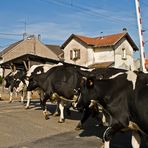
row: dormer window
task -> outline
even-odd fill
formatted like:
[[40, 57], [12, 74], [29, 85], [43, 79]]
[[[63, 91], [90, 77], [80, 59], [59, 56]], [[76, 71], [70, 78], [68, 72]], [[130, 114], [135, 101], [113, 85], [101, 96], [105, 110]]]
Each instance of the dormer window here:
[[126, 49], [124, 48], [122, 48], [122, 59], [125, 60], [126, 60], [127, 56], [126, 53]]
[[72, 49], [74, 50], [70, 50], [70, 59], [72, 60], [76, 60], [80, 59], [80, 49]]

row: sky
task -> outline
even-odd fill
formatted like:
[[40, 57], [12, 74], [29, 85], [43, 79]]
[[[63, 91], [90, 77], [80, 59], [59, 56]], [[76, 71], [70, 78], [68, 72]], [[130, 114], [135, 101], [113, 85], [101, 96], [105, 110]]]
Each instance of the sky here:
[[[127, 28], [129, 34], [139, 48], [139, 40], [137, 20], [135, 4], [135, 0], [80, 0], [0, 0], [0, 52], [6, 47], [13, 43], [23, 39], [23, 33], [27, 33], [29, 35], [41, 35], [41, 41], [46, 44], [61, 45], [66, 41], [71, 34], [77, 34], [85, 36], [94, 37], [105, 35], [114, 34], [122, 32], [123, 28]], [[142, 27], [144, 31], [144, 35], [145, 49], [146, 58], [148, 58], [148, 0], [140, 0], [140, 5], [142, 21]], [[133, 54], [136, 59], [139, 58], [139, 52]]]

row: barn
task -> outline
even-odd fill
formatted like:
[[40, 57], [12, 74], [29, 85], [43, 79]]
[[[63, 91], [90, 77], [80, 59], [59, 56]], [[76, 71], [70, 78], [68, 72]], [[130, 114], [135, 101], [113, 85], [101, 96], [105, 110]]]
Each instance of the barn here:
[[34, 36], [29, 36], [19, 41], [12, 44], [6, 48], [0, 53], [1, 61], [1, 68], [3, 69], [3, 73], [4, 75], [9, 74], [7, 73], [11, 71], [9, 70], [21, 69], [25, 70], [29, 69], [32, 65], [37, 64], [44, 64], [48, 62], [49, 63], [54, 64], [52, 63], [57, 63], [62, 60], [63, 60], [63, 57], [61, 56], [63, 52], [58, 45], [47, 45], [43, 44], [39, 38]]

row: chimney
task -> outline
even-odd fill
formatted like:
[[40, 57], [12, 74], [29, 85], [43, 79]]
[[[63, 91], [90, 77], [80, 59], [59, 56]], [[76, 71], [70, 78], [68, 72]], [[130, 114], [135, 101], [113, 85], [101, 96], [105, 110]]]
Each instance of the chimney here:
[[125, 32], [126, 33], [127, 31], [128, 33], [127, 28], [124, 28], [122, 29], [124, 33]]

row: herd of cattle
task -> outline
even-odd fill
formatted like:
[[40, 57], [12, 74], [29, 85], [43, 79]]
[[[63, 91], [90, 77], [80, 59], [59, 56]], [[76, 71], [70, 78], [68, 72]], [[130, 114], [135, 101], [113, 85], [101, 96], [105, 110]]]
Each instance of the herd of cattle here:
[[52, 65], [45, 64], [43, 65], [35, 65], [30, 68], [27, 72], [17, 70], [17, 71], [9, 73], [5, 78], [6, 83], [5, 87], [9, 87], [10, 93], [10, 102], [12, 102], [12, 97], [13, 91], [22, 92], [21, 102], [22, 100], [22, 103], [27, 96], [26, 108], [29, 108], [31, 98], [31, 94], [33, 90], [37, 90], [40, 96], [40, 102], [43, 113], [46, 119], [50, 118], [48, 112], [46, 105], [47, 100], [53, 101], [57, 101], [56, 115], [60, 109], [60, 117], [59, 122], [62, 123], [64, 122], [64, 107], [67, 106], [68, 110], [71, 106], [75, 109], [83, 111], [83, 114], [80, 121], [76, 127], [76, 129], [82, 129], [85, 122], [91, 115], [95, 115], [95, 116], [99, 123], [107, 126], [103, 136], [104, 147], [109, 147], [109, 142], [115, 134], [121, 131], [126, 132], [126, 130], [132, 130], [131, 145], [136, 148], [140, 148], [141, 136], [143, 136], [146, 144], [148, 144], [148, 88], [148, 74], [138, 71], [129, 71], [121, 69], [113, 68], [109, 68], [87, 69], [83, 69], [79, 67], [70, 65], [66, 65], [62, 64]]

